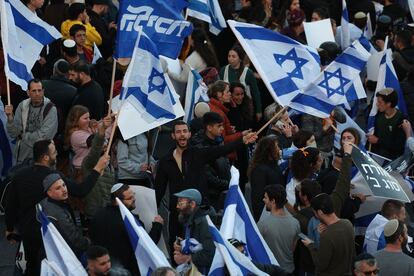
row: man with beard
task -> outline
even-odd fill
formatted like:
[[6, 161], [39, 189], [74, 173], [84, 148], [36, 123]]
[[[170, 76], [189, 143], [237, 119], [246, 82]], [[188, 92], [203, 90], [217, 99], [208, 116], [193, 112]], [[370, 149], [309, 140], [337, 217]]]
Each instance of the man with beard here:
[[[178, 218], [180, 224], [184, 226], [185, 230], [184, 245], [181, 241], [184, 239], [179, 238], [174, 245], [174, 261], [179, 265], [192, 262], [203, 275], [207, 275], [214, 257], [215, 247], [212, 237], [208, 228], [208, 223], [206, 219], [206, 214], [211, 217], [215, 215], [214, 209], [209, 206], [201, 205], [202, 201], [202, 197], [199, 191], [195, 189], [187, 189], [173, 195], [178, 198], [176, 207], [179, 213]], [[197, 250], [192, 250], [188, 244], [190, 244], [190, 239], [194, 239], [202, 246]]]
[[[121, 183], [116, 183], [111, 190], [111, 205], [108, 206], [97, 211], [90, 223], [89, 228], [89, 235], [92, 240], [93, 244], [102, 246], [108, 249], [111, 258], [114, 263], [118, 263], [124, 268], [131, 272], [132, 275], [140, 275], [138, 266], [135, 255], [135, 250], [132, 246], [117, 203], [115, 198], [119, 198], [125, 206], [131, 211], [135, 209], [135, 194], [129, 186]], [[154, 242], [158, 243], [162, 233], [163, 220], [158, 214], [154, 219], [149, 235]], [[143, 225], [138, 215], [133, 214], [136, 219]]]
[[393, 275], [397, 276], [401, 275], [414, 275], [414, 259], [407, 255], [402, 252], [402, 248], [406, 246], [408, 239], [407, 228], [404, 222], [402, 222], [396, 219], [392, 219], [386, 223], [384, 227], [384, 234], [386, 242], [386, 246], [383, 250], [379, 251], [374, 255], [377, 261], [378, 265], [381, 275]]
[[300, 232], [300, 226], [298, 220], [293, 217], [283, 206], [287, 203], [285, 187], [278, 185], [267, 185], [264, 190], [265, 191], [263, 200], [265, 204], [266, 210], [270, 212], [270, 216], [264, 216], [258, 223], [258, 228], [264, 239], [269, 246], [276, 259], [278, 260], [280, 267], [289, 273], [293, 273], [294, 269], [295, 269], [293, 255], [295, 249], [298, 236], [297, 236]]
[[168, 184], [169, 188], [169, 207], [170, 213], [169, 228], [170, 244], [171, 248], [174, 241], [174, 237], [182, 234], [178, 226], [178, 214], [176, 209], [177, 199], [172, 196], [176, 193], [185, 189], [194, 188], [201, 192], [203, 202], [207, 203], [208, 193], [206, 180], [203, 176], [203, 171], [205, 164], [214, 160], [221, 156], [225, 156], [245, 144], [254, 142], [257, 138], [256, 133], [249, 133], [237, 140], [224, 145], [198, 148], [193, 147], [189, 147], [188, 142], [191, 136], [188, 126], [184, 121], [176, 121], [173, 126], [172, 139], [175, 140], [176, 147], [170, 151], [167, 155], [160, 160], [157, 170], [155, 182], [156, 198], [159, 206], [165, 193]]
[[[24, 244], [25, 255], [27, 262], [27, 266], [26, 275], [39, 275], [40, 271], [40, 266], [39, 251], [42, 246], [40, 228], [40, 224], [36, 219], [36, 211], [35, 207], [45, 196], [42, 183], [46, 176], [55, 172], [54, 167], [56, 163], [57, 152], [54, 144], [52, 140], [43, 140], [35, 143], [33, 149], [34, 165], [22, 169], [16, 172], [8, 189], [6, 204], [5, 220], [6, 224], [6, 237], [11, 237], [15, 234], [20, 234]], [[61, 176], [68, 187], [68, 191], [71, 196], [83, 197], [92, 189], [102, 170], [105, 168], [109, 158], [105, 156], [100, 158], [91, 173], [84, 179], [83, 183], [77, 183], [74, 181]]]
[[93, 245], [89, 247], [86, 253], [87, 261], [87, 271], [89, 276], [129, 276], [131, 275], [127, 270], [120, 267], [115, 264], [112, 264], [109, 254], [108, 250], [106, 248], [99, 246]]
[[347, 220], [338, 218], [334, 211], [334, 205], [331, 198], [328, 194], [322, 193], [311, 199], [311, 204], [315, 217], [321, 221], [327, 227], [320, 235], [320, 243], [318, 248], [313, 241], [307, 238], [302, 240], [303, 244], [308, 247], [315, 265], [317, 275], [323, 276], [340, 275], [350, 275], [351, 273], [352, 261], [355, 254], [354, 237], [354, 232], [352, 224]]

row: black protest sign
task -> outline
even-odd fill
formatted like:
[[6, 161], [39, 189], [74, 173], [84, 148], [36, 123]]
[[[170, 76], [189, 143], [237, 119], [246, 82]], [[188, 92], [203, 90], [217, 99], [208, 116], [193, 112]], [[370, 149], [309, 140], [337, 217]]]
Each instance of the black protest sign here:
[[405, 202], [409, 202], [409, 199], [401, 187], [397, 180], [388, 173], [385, 169], [380, 166], [368, 155], [363, 152], [357, 147], [353, 147], [352, 153], [351, 155], [354, 163], [362, 175], [364, 179], [368, 185], [374, 196], [386, 198], [399, 200]]
[[414, 157], [413, 152], [409, 151], [391, 162], [384, 167], [385, 170], [389, 172], [394, 171], [404, 174], [411, 168], [414, 163]]

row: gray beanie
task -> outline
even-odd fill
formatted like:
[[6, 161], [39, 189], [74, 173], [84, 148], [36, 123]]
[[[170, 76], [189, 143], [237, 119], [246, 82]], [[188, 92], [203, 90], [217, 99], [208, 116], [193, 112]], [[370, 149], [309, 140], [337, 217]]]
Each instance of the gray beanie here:
[[49, 188], [57, 181], [63, 178], [57, 173], [54, 173], [47, 175], [43, 181], [43, 190], [44, 192], [48, 191]]

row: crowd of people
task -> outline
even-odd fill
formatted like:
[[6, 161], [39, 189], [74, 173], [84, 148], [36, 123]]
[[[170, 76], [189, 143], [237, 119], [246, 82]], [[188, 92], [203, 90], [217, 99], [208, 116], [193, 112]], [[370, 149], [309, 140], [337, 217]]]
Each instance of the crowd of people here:
[[[0, 72], [0, 91], [7, 119], [6, 128], [8, 136], [16, 141], [13, 151], [13, 166], [1, 183], [4, 194], [6, 237], [11, 243], [22, 241], [27, 264], [23, 275], [39, 275], [42, 260], [45, 255], [37, 210], [40, 206], [90, 275], [140, 275], [139, 265], [118, 206], [117, 198], [132, 212], [137, 206], [133, 186], [142, 186], [154, 189], [158, 208], [168, 210], [168, 216], [155, 215], [148, 234], [156, 244], [164, 237], [172, 268], [160, 266], [151, 275], [208, 275], [216, 249], [208, 227], [206, 214], [220, 227], [233, 165], [239, 170], [239, 186], [249, 205], [258, 230], [277, 260], [278, 265], [255, 263], [256, 267], [270, 275], [414, 275], [414, 255], [412, 243], [412, 204], [385, 198], [363, 229], [358, 224], [356, 215], [364, 204], [370, 204], [369, 195], [356, 192], [351, 180], [357, 170], [350, 155], [355, 148], [362, 148], [392, 161], [406, 153], [414, 154], [412, 123], [414, 119], [413, 93], [414, 87], [414, 24], [406, 1], [390, 0], [346, 0], [349, 15], [351, 39], [359, 39], [369, 21], [374, 32], [370, 42], [377, 50], [392, 49], [393, 63], [407, 107], [407, 115], [397, 108], [399, 97], [396, 87], [387, 87], [375, 92], [376, 82], [366, 78], [366, 71], [360, 74], [368, 97], [351, 103], [354, 108], [349, 115], [364, 129], [373, 103], [377, 108], [374, 133], [363, 134], [356, 128], [348, 127], [340, 133], [339, 146], [335, 146], [336, 127], [348, 111], [336, 107], [329, 118], [322, 119], [309, 114], [298, 114], [274, 102], [262, 79], [228, 27], [217, 36], [208, 32], [208, 24], [188, 16], [194, 28], [180, 52], [180, 71], [171, 70], [166, 63], [161, 63], [165, 73], [172, 80], [181, 102], [185, 102], [185, 85], [192, 69], [199, 72], [208, 88], [209, 102], [196, 102], [192, 121], [186, 123], [180, 119], [125, 140], [114, 122], [117, 115], [109, 110], [110, 93], [119, 94], [127, 66], [115, 64], [115, 84], [110, 92], [117, 27], [118, 0], [22, 0], [28, 9], [61, 32], [63, 38], [45, 47], [32, 70], [33, 76], [26, 91], [10, 82], [11, 103], [7, 101], [6, 77], [4, 71]], [[322, 69], [342, 53], [340, 44], [342, 1], [314, 0], [219, 0], [224, 18], [260, 25], [306, 45], [304, 22], [330, 19], [336, 42], [325, 42], [318, 49]], [[153, 151], [157, 146], [157, 132], [168, 133], [174, 146], [156, 158]], [[234, 239], [228, 241], [243, 253], [247, 255], [246, 241]], [[190, 238], [202, 245], [196, 249], [189, 248], [182, 242]], [[102, 57], [93, 63], [94, 45], [98, 46]], [[277, 115], [262, 133], [256, 131], [273, 116]], [[137, 221], [144, 225], [138, 215], [133, 214]], [[112, 143], [107, 145], [113, 131]], [[3, 53], [0, 64], [4, 65]]]

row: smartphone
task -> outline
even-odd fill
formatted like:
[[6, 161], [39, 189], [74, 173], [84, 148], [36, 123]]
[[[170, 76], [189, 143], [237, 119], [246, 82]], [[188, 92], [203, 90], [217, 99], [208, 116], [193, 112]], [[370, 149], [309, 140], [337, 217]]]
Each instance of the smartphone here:
[[309, 237], [308, 237], [304, 234], [303, 233], [299, 233], [298, 236], [301, 240], [309, 239]]

